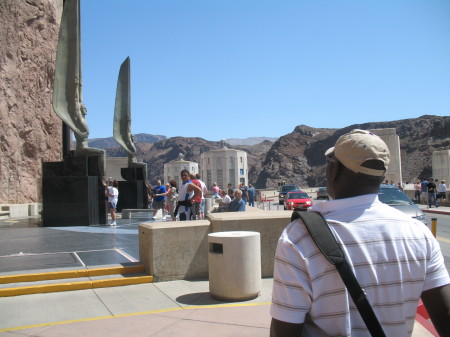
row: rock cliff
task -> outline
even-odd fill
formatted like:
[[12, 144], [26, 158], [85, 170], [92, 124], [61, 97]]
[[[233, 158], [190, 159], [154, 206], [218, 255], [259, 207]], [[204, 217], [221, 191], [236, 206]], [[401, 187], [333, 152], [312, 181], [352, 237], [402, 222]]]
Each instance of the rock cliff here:
[[400, 140], [400, 145], [403, 181], [411, 181], [419, 177], [428, 177], [432, 175], [431, 160], [433, 151], [450, 149], [450, 117], [443, 117], [426, 115], [419, 118], [375, 123], [355, 124], [342, 129], [317, 129], [304, 126], [299, 126], [291, 133], [280, 138], [265, 155], [257, 181], [256, 186], [261, 187], [276, 186], [277, 182], [284, 181], [302, 186], [320, 186], [325, 185], [325, 163], [324, 152], [335, 143], [339, 136], [355, 128], [366, 129], [395, 128]]
[[[103, 149], [119, 147], [119, 145], [116, 140], [112, 137], [107, 137], [109, 138], [97, 138], [89, 139], [88, 142], [89, 146], [95, 148], [101, 148]], [[149, 143], [154, 143], [158, 141], [163, 139], [167, 139], [167, 137], [166, 136], [158, 135], [153, 135], [141, 133], [139, 134], [134, 134], [134, 141], [136, 142]]]
[[0, 133], [0, 203], [24, 203], [40, 201], [41, 161], [54, 161], [61, 160], [61, 144], [62, 122], [53, 111], [51, 103], [54, 71], [59, 24], [62, 8], [62, 0], [0, 0], [0, 7]]

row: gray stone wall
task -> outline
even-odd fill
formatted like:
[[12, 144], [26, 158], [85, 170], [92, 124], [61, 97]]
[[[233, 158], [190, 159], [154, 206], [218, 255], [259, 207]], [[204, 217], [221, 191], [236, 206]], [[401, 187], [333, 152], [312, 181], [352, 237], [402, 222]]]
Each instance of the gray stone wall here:
[[41, 162], [46, 161], [61, 161], [62, 122], [54, 112], [51, 105], [54, 70], [58, 32], [63, 0], [0, 0], [0, 7], [0, 198], [0, 203], [22, 203], [39, 202], [41, 198]]

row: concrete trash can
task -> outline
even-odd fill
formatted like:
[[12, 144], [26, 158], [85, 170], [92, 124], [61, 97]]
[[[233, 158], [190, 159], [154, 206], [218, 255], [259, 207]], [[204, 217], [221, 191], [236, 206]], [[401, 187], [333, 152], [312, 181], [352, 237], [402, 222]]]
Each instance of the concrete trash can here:
[[210, 292], [213, 297], [220, 300], [233, 301], [241, 301], [251, 299], [257, 297], [260, 292], [262, 287], [261, 280], [261, 254], [260, 233], [248, 231], [230, 231], [226, 232], [219, 232], [208, 234], [208, 239], [209, 251], [208, 255], [209, 285]]

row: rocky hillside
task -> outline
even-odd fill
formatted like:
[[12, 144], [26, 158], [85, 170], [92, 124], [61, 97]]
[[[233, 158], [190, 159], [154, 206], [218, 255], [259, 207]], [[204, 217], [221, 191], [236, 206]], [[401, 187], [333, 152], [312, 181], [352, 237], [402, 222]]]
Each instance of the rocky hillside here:
[[[301, 186], [320, 186], [325, 185], [325, 163], [324, 152], [335, 143], [339, 136], [356, 128], [366, 129], [395, 128], [400, 139], [402, 163], [402, 174], [404, 181], [411, 181], [415, 178], [432, 176], [431, 159], [432, 151], [450, 149], [450, 117], [427, 116], [417, 118], [386, 122], [355, 124], [342, 129], [332, 129], [314, 128], [303, 125], [297, 126], [293, 132], [283, 136], [273, 143], [267, 140], [261, 143], [253, 145], [226, 145], [230, 148], [246, 151], [248, 156], [249, 182], [260, 188], [274, 187], [279, 182], [295, 183]], [[175, 137], [167, 139], [163, 139], [154, 143], [144, 142], [136, 142], [138, 159], [146, 162], [149, 168], [148, 177], [152, 181], [163, 176], [163, 163], [176, 159], [179, 153], [183, 153], [186, 160], [200, 162], [200, 153], [222, 147], [222, 142], [214, 142], [199, 138], [191, 138]], [[108, 156], [126, 156], [123, 150], [117, 147], [107, 149]]]
[[225, 142], [233, 146], [240, 145], [248, 145], [246, 146], [256, 145], [265, 141], [274, 142], [279, 138], [263, 137], [249, 137], [243, 139], [237, 138], [233, 138], [225, 139]]
[[[89, 146], [95, 148], [107, 149], [112, 148], [119, 147], [119, 145], [113, 137], [109, 137], [107, 138], [97, 138], [89, 139], [88, 142]], [[135, 142], [149, 143], [153, 143], [167, 138], [166, 136], [158, 135], [154, 135], [142, 133], [137, 134], [133, 134]]]
[[255, 185], [260, 188], [264, 188], [270, 186], [277, 186], [278, 182], [296, 183], [301, 186], [316, 186], [321, 185], [315, 179], [324, 175], [324, 168], [322, 167], [324, 163], [322, 148], [328, 148], [334, 144], [332, 137], [337, 130], [335, 129], [318, 129], [302, 125], [296, 127], [292, 133], [281, 137], [273, 145], [264, 157], [262, 162], [260, 171]]
[[299, 126], [291, 133], [280, 138], [272, 147], [266, 155], [263, 161], [256, 185], [262, 187], [275, 186], [277, 182], [282, 181], [299, 184], [301, 186], [318, 186], [325, 185], [325, 159], [323, 155], [326, 150], [333, 145], [339, 136], [355, 128], [366, 129], [395, 128], [400, 140], [400, 145], [402, 164], [402, 174], [404, 181], [410, 181], [418, 177], [428, 177], [432, 175], [431, 158], [433, 151], [450, 149], [450, 117], [443, 117], [426, 115], [419, 118], [385, 122], [355, 124], [342, 129], [316, 129], [305, 126]]

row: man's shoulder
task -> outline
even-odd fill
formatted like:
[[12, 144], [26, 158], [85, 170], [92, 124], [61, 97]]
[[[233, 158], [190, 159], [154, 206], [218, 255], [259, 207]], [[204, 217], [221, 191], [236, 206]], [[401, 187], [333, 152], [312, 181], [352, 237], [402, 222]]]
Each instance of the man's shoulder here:
[[309, 233], [301, 218], [296, 218], [287, 225], [284, 229], [281, 236], [280, 235], [280, 240], [286, 243], [293, 244], [293, 243], [298, 241], [299, 238], [309, 238]]

